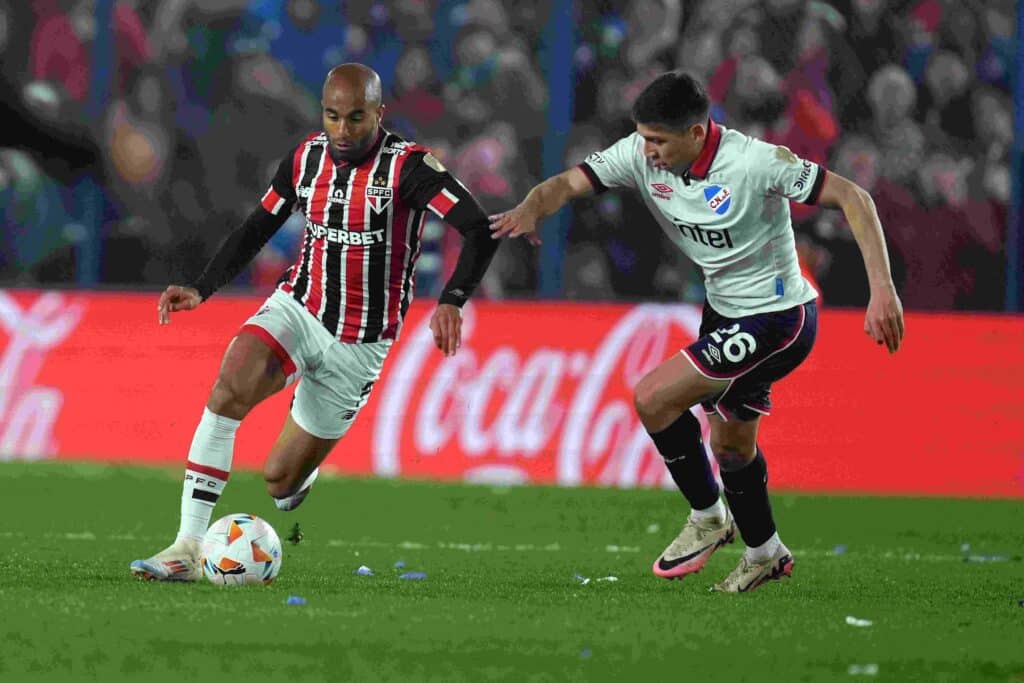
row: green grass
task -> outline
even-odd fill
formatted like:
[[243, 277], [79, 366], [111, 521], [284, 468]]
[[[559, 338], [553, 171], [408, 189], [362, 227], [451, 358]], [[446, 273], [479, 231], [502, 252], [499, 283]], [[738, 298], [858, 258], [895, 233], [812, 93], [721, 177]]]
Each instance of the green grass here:
[[[1019, 558], [1024, 527], [1024, 506], [1014, 501], [775, 496], [776, 520], [797, 560], [793, 578], [742, 596], [711, 594], [706, 589], [739, 562], [739, 543], [716, 554], [704, 571], [679, 583], [652, 576], [649, 565], [678, 530], [686, 507], [675, 492], [592, 489], [506, 488], [323, 477], [301, 510], [287, 514], [274, 510], [257, 475], [236, 472], [214, 516], [245, 511], [264, 516], [285, 537], [296, 520], [306, 536], [299, 545], [285, 544], [282, 573], [271, 587], [145, 584], [129, 578], [128, 562], [157, 551], [172, 540], [178, 517], [180, 470], [44, 463], [0, 466], [0, 680], [194, 681], [198, 680], [481, 681], [679, 680], [684, 681], [1022, 681], [1024, 672], [1024, 567]], [[426, 581], [399, 580], [395, 562], [428, 574]], [[964, 562], [961, 544], [971, 543], [970, 553], [1010, 557], [986, 562]], [[871, 620], [869, 628], [847, 625], [846, 616]], [[877, 665], [875, 675], [854, 675], [857, 666]], [[373, 578], [353, 574], [360, 564], [374, 569]], [[307, 599], [305, 606], [285, 605], [292, 594]], [[583, 585], [574, 574], [593, 578]]]

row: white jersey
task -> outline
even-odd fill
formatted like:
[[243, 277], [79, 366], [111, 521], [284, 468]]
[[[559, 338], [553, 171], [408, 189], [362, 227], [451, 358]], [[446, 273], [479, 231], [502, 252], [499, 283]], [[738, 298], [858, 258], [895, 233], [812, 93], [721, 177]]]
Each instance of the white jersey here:
[[810, 204], [816, 203], [826, 172], [816, 164], [801, 159], [785, 147], [772, 145], [710, 121], [705, 147], [683, 175], [650, 166], [643, 153], [644, 140], [637, 132], [623, 138], [605, 150], [591, 154], [580, 166], [598, 192], [611, 187], [629, 187], [637, 190], [666, 234], [702, 270], [708, 302], [718, 313], [731, 318], [786, 309], [815, 299], [818, 293], [800, 272], [788, 199]]

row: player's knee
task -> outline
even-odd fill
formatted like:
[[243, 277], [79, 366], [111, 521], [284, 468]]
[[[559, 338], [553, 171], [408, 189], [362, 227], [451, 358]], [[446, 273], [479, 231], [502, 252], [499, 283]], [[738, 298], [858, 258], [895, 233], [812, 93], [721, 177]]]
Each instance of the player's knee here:
[[247, 387], [238, 377], [222, 371], [218, 376], [210, 395], [208, 406], [215, 413], [233, 417], [239, 419], [250, 411], [257, 401], [252, 389]]
[[734, 444], [726, 443], [716, 440], [712, 438], [710, 443], [712, 451], [720, 467], [724, 471], [734, 471], [742, 469], [754, 459], [756, 452], [754, 449], [744, 449]]
[[666, 408], [659, 381], [649, 374], [642, 378], [635, 386], [633, 400], [635, 409], [642, 420], [653, 418], [663, 412]]

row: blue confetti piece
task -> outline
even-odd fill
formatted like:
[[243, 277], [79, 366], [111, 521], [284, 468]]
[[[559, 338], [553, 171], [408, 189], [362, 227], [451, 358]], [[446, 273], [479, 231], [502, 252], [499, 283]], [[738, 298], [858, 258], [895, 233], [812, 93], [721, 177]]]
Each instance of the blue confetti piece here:
[[582, 650], [581, 649], [580, 656], [581, 658], [586, 659], [591, 657], [592, 653], [591, 649], [587, 648], [586, 648]]
[[298, 596], [288, 596], [286, 600], [286, 605], [305, 605], [307, 602], [305, 598]]
[[426, 579], [428, 574], [421, 572], [408, 572], [400, 575], [400, 579], [415, 580]]
[[393, 566], [396, 568], [404, 568], [406, 565], [404, 561], [399, 560], [395, 562]]
[[365, 565], [361, 565], [358, 569], [354, 570], [354, 573], [361, 576], [373, 576], [374, 574], [373, 570]]
[[832, 554], [836, 555], [840, 555], [846, 553], [849, 547], [845, 544], [840, 544], [833, 547]]

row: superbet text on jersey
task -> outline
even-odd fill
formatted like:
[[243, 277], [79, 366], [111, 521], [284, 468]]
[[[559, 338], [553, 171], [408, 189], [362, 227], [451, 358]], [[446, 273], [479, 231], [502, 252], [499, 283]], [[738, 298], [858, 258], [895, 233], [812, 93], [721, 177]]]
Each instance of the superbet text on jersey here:
[[579, 166], [598, 192], [614, 187], [628, 187], [637, 190], [670, 240], [702, 269], [709, 304], [722, 315], [733, 317], [783, 310], [816, 298], [817, 293], [801, 274], [796, 253], [788, 199], [813, 204], [818, 198], [826, 173], [822, 167], [798, 157], [785, 147], [772, 145], [710, 121], [705, 146], [686, 173], [680, 175], [648, 164], [643, 152], [643, 139], [637, 132], [623, 138], [603, 151], [593, 153]]
[[333, 162], [328, 153], [328, 139], [323, 132], [310, 135], [283, 160], [261, 203], [265, 211], [278, 216], [297, 209], [305, 215], [306, 231], [299, 257], [281, 280], [278, 287], [305, 307], [335, 338], [346, 343], [363, 343], [396, 338], [413, 296], [413, 278], [426, 210], [445, 220], [466, 191], [425, 148], [381, 129], [380, 137], [362, 161], [353, 164]]

